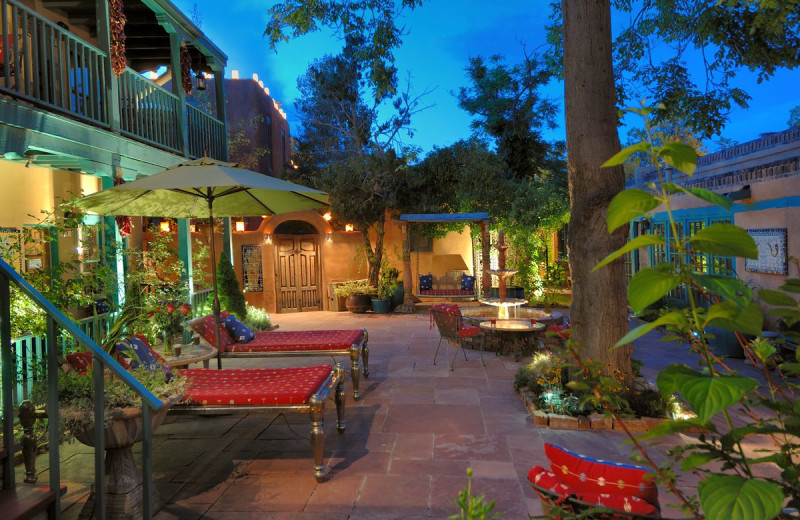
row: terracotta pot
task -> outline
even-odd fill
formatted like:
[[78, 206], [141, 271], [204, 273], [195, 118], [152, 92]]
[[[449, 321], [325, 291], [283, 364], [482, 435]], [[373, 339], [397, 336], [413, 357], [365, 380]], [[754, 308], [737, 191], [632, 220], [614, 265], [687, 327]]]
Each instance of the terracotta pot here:
[[372, 300], [369, 295], [355, 294], [348, 297], [345, 303], [347, 310], [353, 313], [364, 313], [372, 308]]

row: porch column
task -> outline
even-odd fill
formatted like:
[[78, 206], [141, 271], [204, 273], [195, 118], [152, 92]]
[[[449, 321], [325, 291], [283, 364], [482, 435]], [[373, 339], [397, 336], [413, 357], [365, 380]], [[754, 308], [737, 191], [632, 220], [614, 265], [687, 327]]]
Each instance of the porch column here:
[[400, 223], [402, 240], [403, 277], [404, 285], [404, 300], [402, 305], [395, 309], [395, 312], [404, 313], [415, 313], [415, 305], [413, 297], [413, 290], [414, 286], [411, 268], [410, 242], [409, 223], [404, 221]]
[[169, 22], [162, 22], [159, 18], [159, 22], [169, 34], [170, 42], [170, 68], [172, 76], [171, 84], [173, 93], [179, 100], [179, 128], [175, 129], [178, 134], [180, 144], [179, 147], [182, 151], [183, 157], [189, 157], [188, 134], [188, 122], [186, 100], [186, 96], [182, 87], [182, 82], [180, 58], [180, 49], [183, 38]]
[[181, 282], [187, 282], [189, 296], [193, 293], [194, 289], [193, 280], [193, 276], [191, 232], [189, 227], [190, 219], [177, 219], [178, 231], [178, 250], [179, 258], [185, 267], [181, 272]]
[[481, 244], [482, 266], [482, 297], [485, 298], [489, 297], [491, 286], [491, 275], [487, 272], [491, 268], [490, 251], [491, 247], [490, 236], [490, 220], [483, 220], [480, 222], [481, 228]]

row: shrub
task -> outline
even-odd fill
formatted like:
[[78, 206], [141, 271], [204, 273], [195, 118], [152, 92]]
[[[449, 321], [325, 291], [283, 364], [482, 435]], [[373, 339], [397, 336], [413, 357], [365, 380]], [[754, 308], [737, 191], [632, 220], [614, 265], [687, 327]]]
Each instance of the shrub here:
[[264, 310], [253, 306], [247, 305], [246, 310], [246, 316], [244, 323], [249, 329], [260, 331], [270, 330], [272, 327], [269, 314]]
[[240, 286], [232, 265], [227, 255], [222, 253], [217, 267], [218, 289], [218, 295], [220, 302], [220, 309], [228, 311], [237, 316], [240, 320], [244, 320], [247, 314], [245, 297], [241, 290]]

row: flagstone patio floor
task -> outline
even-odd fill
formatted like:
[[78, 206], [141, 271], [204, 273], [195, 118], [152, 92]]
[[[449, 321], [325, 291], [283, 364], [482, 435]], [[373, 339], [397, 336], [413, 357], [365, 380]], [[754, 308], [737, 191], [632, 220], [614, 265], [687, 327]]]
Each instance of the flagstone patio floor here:
[[[157, 520], [182, 519], [346, 520], [444, 519], [457, 512], [453, 500], [465, 485], [467, 467], [473, 470], [473, 491], [495, 501], [505, 520], [522, 520], [541, 513], [540, 505], [525, 476], [532, 465], [548, 466], [543, 450], [543, 442], [555, 443], [584, 454], [622, 462], [629, 462], [632, 449], [621, 433], [610, 431], [556, 430], [536, 427], [511, 384], [518, 366], [527, 361], [486, 353], [483, 367], [478, 352], [467, 350], [468, 362], [459, 351], [454, 372], [440, 355], [437, 366], [431, 362], [439, 337], [423, 307], [417, 314], [360, 315], [343, 312], [316, 312], [273, 315], [281, 330], [368, 328], [370, 378], [362, 381], [362, 398], [355, 403], [347, 387], [346, 432], [338, 434], [335, 427], [335, 406], [326, 407], [326, 458], [332, 469], [329, 480], [318, 484], [313, 476], [307, 421], [290, 417], [288, 425], [280, 419], [268, 427], [270, 419], [260, 414], [169, 418], [154, 435], [154, 475], [157, 488], [166, 505], [156, 516]], [[65, 519], [76, 518], [94, 477], [92, 451], [76, 443], [63, 447], [62, 475], [70, 480], [63, 502]], [[655, 331], [636, 343], [635, 356], [644, 361], [643, 375], [653, 381], [661, 368], [674, 361], [695, 365], [685, 347], [659, 341], [660, 334]], [[320, 358], [285, 359], [224, 359], [223, 368], [320, 364]], [[663, 439], [653, 452], [657, 461], [664, 460], [666, 449], [683, 441], [681, 435]], [[668, 507], [676, 501], [661, 488], [662, 515], [679, 518], [681, 512]], [[690, 491], [696, 485], [692, 477], [683, 477], [679, 484]], [[741, 360], [730, 360], [735, 369], [752, 370]], [[457, 353], [449, 346], [448, 356]]]

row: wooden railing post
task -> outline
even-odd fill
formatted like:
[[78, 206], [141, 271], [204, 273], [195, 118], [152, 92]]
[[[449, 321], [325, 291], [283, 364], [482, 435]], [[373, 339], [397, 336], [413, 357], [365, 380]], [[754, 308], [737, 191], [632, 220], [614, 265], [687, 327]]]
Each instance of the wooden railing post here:
[[101, 75], [103, 79], [104, 89], [100, 94], [102, 98], [107, 120], [111, 130], [115, 132], [120, 129], [120, 107], [119, 84], [118, 78], [114, 74], [110, 65], [111, 61], [110, 42], [110, 20], [108, 2], [107, 0], [96, 0], [96, 21], [98, 45], [101, 51], [105, 53], [108, 59], [101, 60], [103, 71], [102, 69]]
[[186, 100], [186, 96], [182, 87], [182, 80], [180, 58], [180, 49], [183, 38], [172, 26], [168, 21], [159, 20], [159, 22], [169, 34], [170, 42], [170, 67], [172, 74], [172, 82], [171, 80], [173, 94], [178, 98], [180, 119], [179, 117], [179, 128], [176, 129], [180, 138], [180, 148], [182, 149], [184, 157], [189, 157], [188, 120]]

